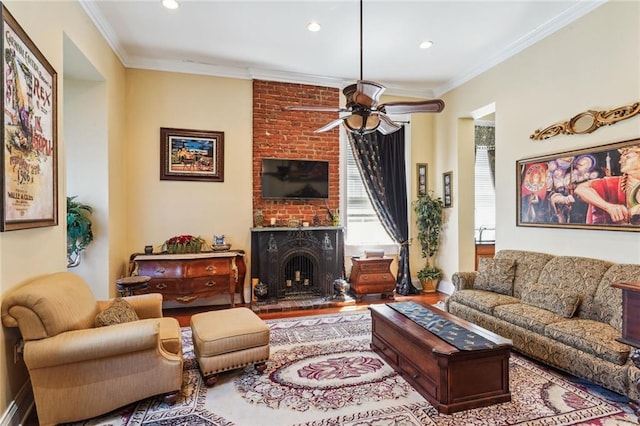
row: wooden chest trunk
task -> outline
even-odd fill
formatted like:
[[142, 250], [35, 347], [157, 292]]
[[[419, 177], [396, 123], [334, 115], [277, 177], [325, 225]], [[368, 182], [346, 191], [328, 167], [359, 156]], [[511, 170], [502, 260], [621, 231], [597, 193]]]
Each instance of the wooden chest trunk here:
[[426, 399], [442, 413], [449, 414], [459, 411], [486, 406], [512, 400], [509, 388], [509, 359], [511, 347], [511, 341], [438, 309], [424, 305], [429, 309], [436, 311], [447, 319], [476, 333], [496, 344], [496, 348], [468, 351], [460, 350], [436, 336], [404, 315], [385, 305], [373, 305], [369, 307], [372, 317], [372, 349], [386, 361]]

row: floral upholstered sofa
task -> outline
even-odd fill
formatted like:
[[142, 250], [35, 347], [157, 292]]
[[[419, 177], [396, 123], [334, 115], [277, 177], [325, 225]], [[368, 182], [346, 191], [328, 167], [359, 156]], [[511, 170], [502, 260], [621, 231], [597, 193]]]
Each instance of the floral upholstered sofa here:
[[621, 290], [610, 286], [613, 282], [640, 281], [640, 264], [619, 264], [597, 259], [569, 256], [558, 256], [537, 252], [517, 250], [500, 250], [493, 258], [481, 259], [477, 272], [458, 272], [451, 277], [456, 290], [446, 301], [446, 309], [451, 313], [512, 340], [514, 349], [537, 360], [638, 400], [640, 396], [635, 384], [640, 372], [628, 358], [633, 348], [617, 341], [622, 331], [622, 301]]

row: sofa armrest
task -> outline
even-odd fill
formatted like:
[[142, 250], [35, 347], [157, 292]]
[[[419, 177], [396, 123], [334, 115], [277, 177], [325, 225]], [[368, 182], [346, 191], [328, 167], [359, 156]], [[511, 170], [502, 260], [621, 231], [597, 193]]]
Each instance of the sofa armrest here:
[[163, 296], [159, 293], [151, 293], [147, 294], [123, 297], [135, 310], [140, 319], [154, 318], [158, 318], [162, 317], [162, 306]]
[[53, 337], [39, 340], [30, 341], [25, 344], [24, 355], [25, 362], [29, 369], [49, 367], [129, 354], [147, 350], [157, 350], [161, 345], [159, 335], [159, 319], [147, 319], [109, 326], [65, 332]]
[[471, 289], [473, 288], [473, 284], [477, 273], [474, 271], [472, 272], [457, 272], [453, 274], [452, 279], [452, 283], [456, 289], [456, 290]]

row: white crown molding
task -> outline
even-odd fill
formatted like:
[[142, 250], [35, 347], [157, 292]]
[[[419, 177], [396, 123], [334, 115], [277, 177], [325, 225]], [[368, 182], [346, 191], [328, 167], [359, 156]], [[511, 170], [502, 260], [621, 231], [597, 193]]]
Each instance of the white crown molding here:
[[440, 96], [445, 93], [456, 88], [518, 53], [529, 47], [567, 25], [594, 10], [609, 0], [582, 0], [577, 2], [571, 7], [523, 36], [509, 45], [504, 50], [475, 67], [453, 78], [446, 83], [440, 86], [434, 90], [435, 96]]
[[128, 59], [124, 48], [122, 48], [120, 41], [112, 27], [109, 25], [97, 6], [95, 0], [78, 0], [81, 6], [95, 25], [116, 55], [125, 67], [127, 67]]
[[[161, 61], [144, 58], [131, 58], [127, 56], [113, 28], [109, 25], [97, 6], [94, 0], [79, 0], [82, 7], [120, 60], [126, 68], [135, 68], [243, 79], [256, 79], [341, 88], [350, 83], [342, 79], [313, 75], [299, 74], [280, 71], [225, 66], [183, 61]], [[442, 85], [434, 89], [417, 89], [413, 87], [397, 85], [387, 86], [385, 94], [428, 99], [441, 96], [474, 78], [572, 22], [592, 11], [608, 1], [606, 0], [579, 0], [571, 7], [561, 14], [556, 16], [528, 33], [509, 45], [502, 51], [477, 66], [465, 71]]]

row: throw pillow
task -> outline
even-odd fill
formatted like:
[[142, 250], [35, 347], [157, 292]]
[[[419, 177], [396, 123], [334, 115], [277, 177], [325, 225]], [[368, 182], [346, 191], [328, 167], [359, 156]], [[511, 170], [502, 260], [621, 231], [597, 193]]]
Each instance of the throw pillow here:
[[111, 304], [96, 316], [95, 321], [95, 326], [97, 327], [106, 326], [139, 320], [139, 318], [131, 305], [125, 300], [121, 298], [115, 298]]
[[513, 283], [515, 275], [516, 261], [512, 259], [481, 258], [479, 262], [477, 274], [472, 288], [489, 291], [511, 296], [513, 295]]
[[570, 318], [576, 313], [581, 299], [579, 295], [573, 292], [566, 290], [560, 289], [538, 284], [528, 284], [523, 290], [521, 299], [523, 303], [550, 311], [566, 318]]

